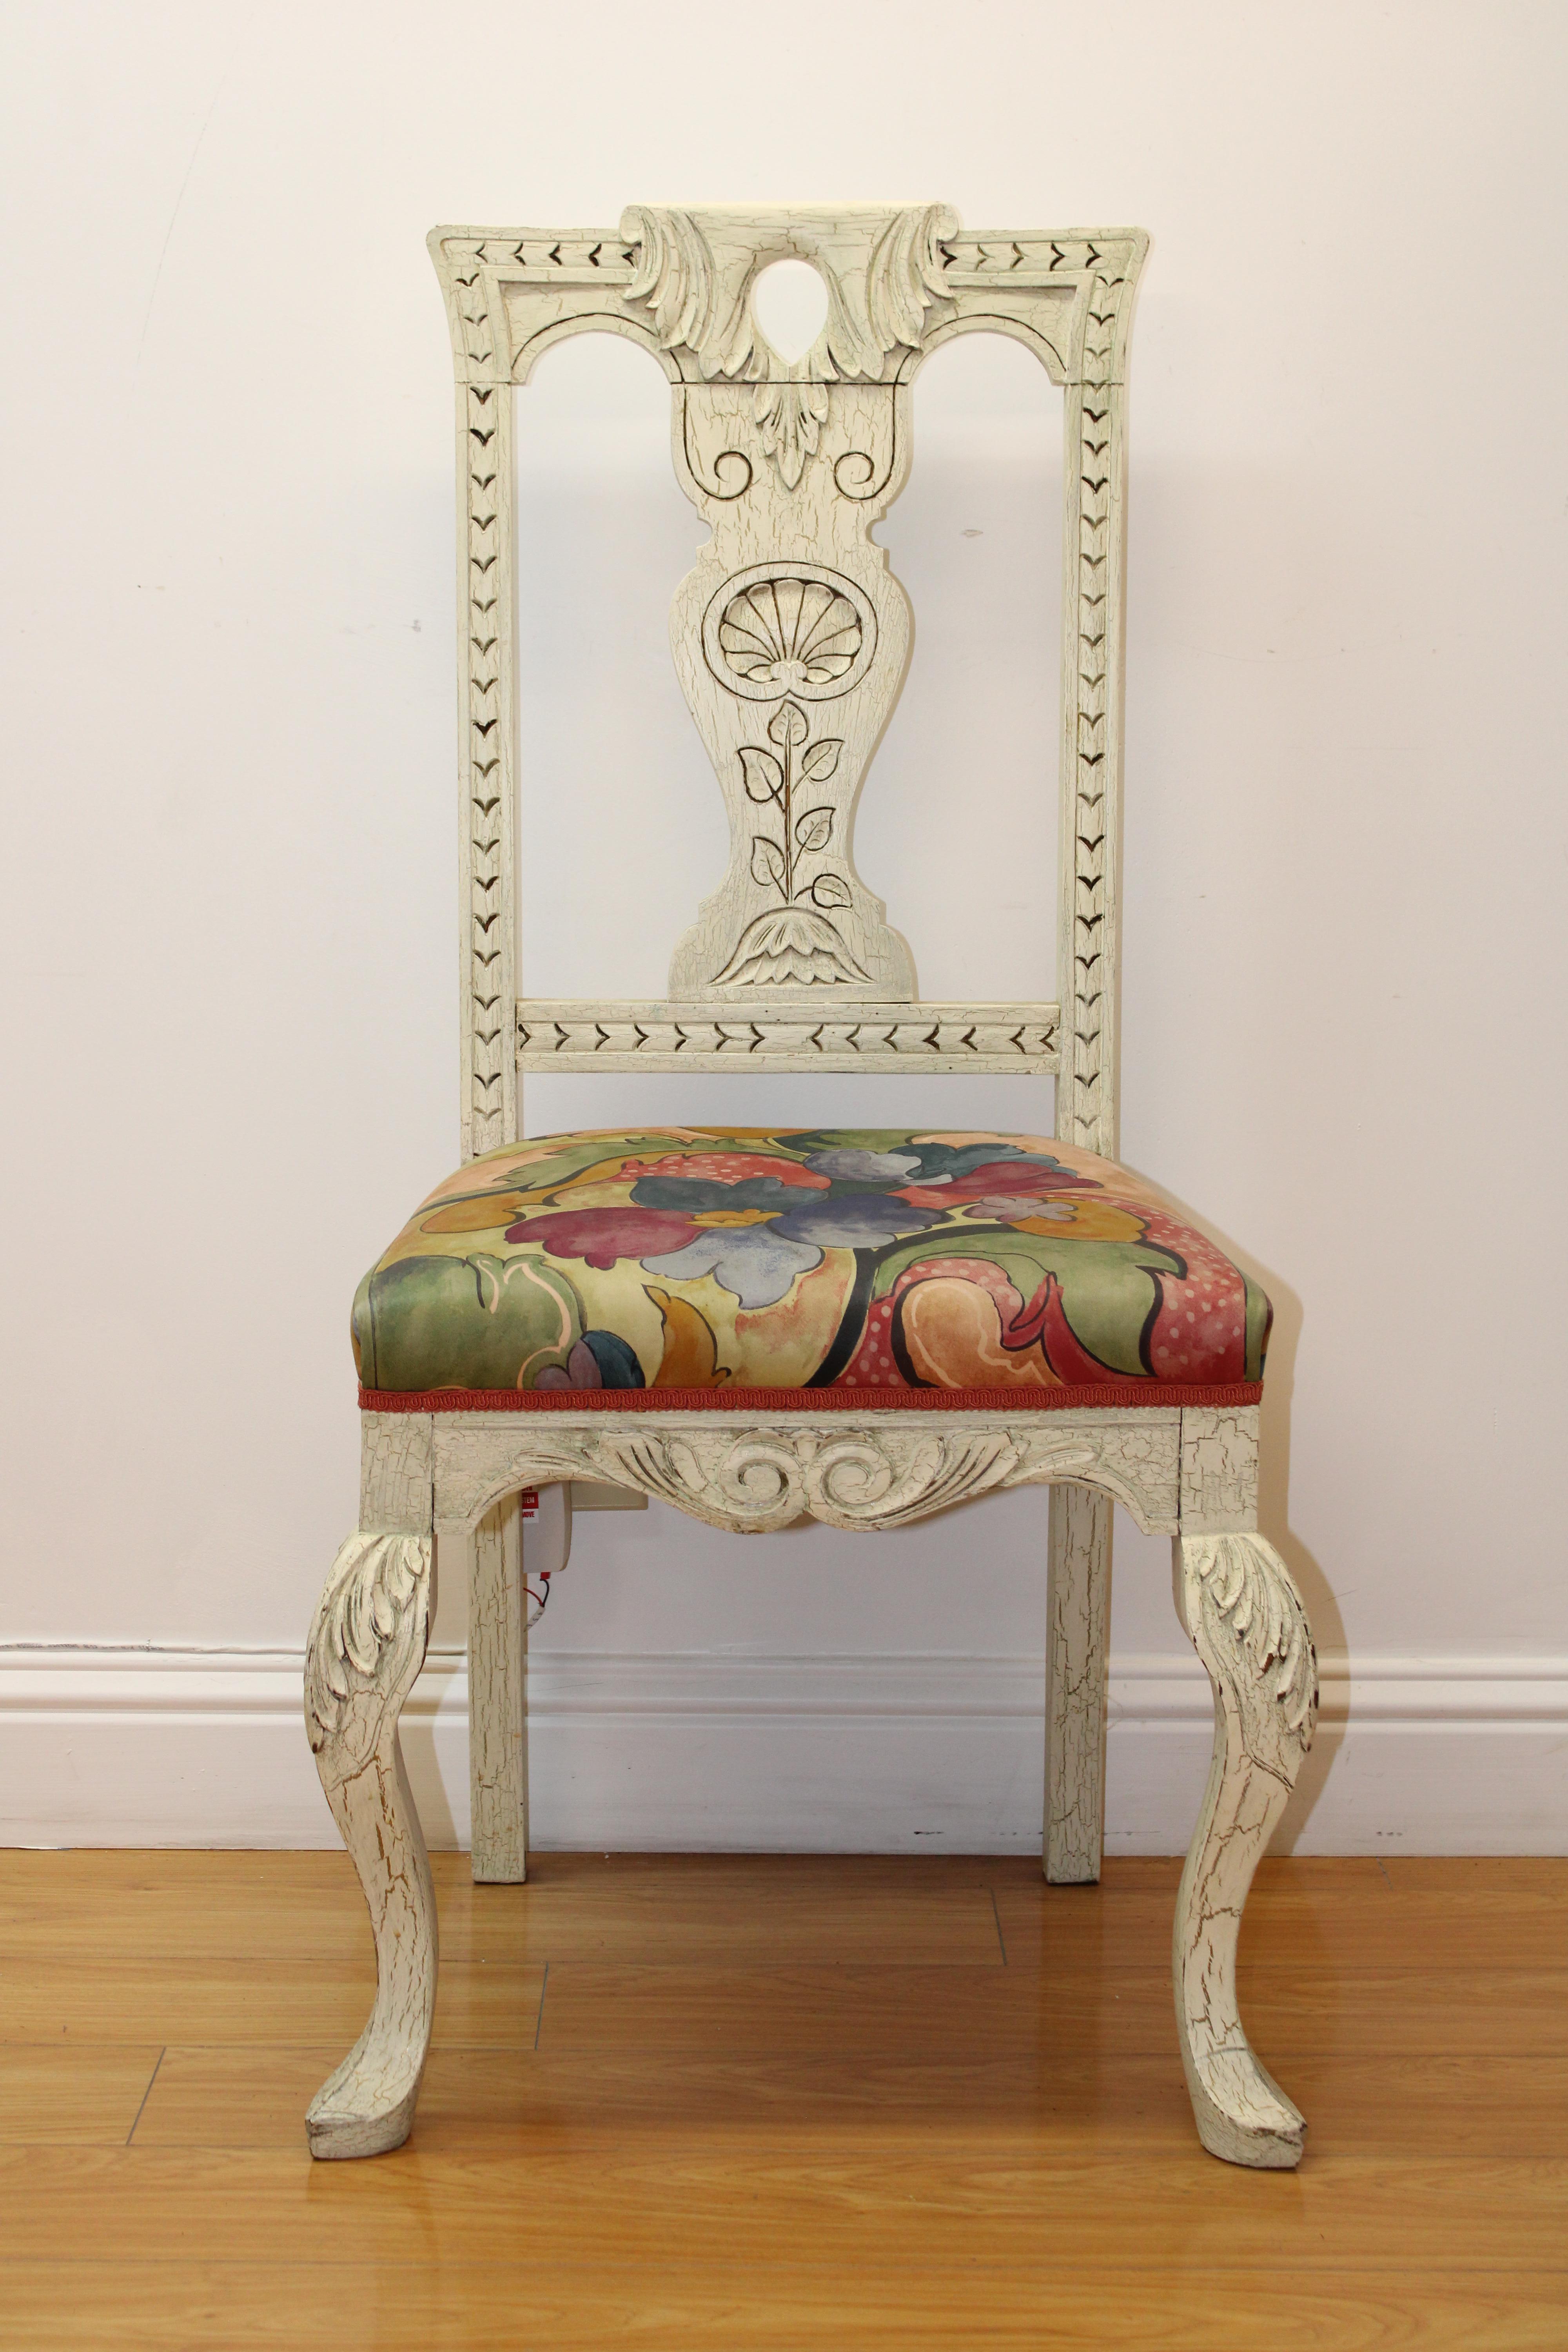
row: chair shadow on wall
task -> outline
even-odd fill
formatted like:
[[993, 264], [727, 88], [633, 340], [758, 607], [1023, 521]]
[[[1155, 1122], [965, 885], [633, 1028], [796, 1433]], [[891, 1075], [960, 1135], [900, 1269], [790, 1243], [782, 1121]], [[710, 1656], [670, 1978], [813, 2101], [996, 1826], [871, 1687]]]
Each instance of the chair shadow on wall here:
[[[1245, 1246], [1177, 1195], [1157, 1175], [1145, 1179], [1155, 1183], [1185, 1222], [1205, 1235], [1267, 1293], [1274, 1310], [1259, 1419], [1258, 1529], [1283, 1557], [1301, 1595], [1320, 1660], [1327, 1654], [1341, 1662], [1346, 1655], [1345, 1629], [1337, 1601], [1321, 1563], [1289, 1525], [1290, 1421], [1296, 1359], [1303, 1321], [1302, 1301], [1293, 1288]], [[1349, 1712], [1338, 1712], [1331, 1719], [1320, 1716], [1315, 1737], [1268, 1851], [1278, 1855], [1292, 1852], [1321, 1794], [1344, 1740]]]
[[[467, 1690], [467, 1654], [430, 1650], [411, 1705], [405, 1707], [399, 1725], [399, 1740], [428, 1851], [466, 1851], [469, 1841], [461, 1832], [452, 1803], [448, 1774], [444, 1774], [437, 1743], [438, 1710], [456, 1684]], [[461, 1573], [461, 1567], [448, 1564], [447, 1573]], [[443, 1727], [448, 1738], [455, 1727], [448, 1721]]]

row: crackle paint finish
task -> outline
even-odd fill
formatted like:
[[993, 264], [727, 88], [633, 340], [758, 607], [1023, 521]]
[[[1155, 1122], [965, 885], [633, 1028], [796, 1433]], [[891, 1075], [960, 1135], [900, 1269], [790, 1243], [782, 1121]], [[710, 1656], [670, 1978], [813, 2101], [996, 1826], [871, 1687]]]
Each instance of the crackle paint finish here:
[[[908, 206], [626, 207], [616, 228], [436, 228], [429, 245], [447, 308], [456, 384], [462, 1169], [425, 1201], [361, 1286], [353, 1318], [363, 1412], [360, 1522], [334, 1562], [312, 1632], [305, 1696], [316, 1763], [370, 1906], [379, 1983], [370, 2026], [310, 2107], [311, 2152], [352, 2158], [395, 2147], [409, 2132], [434, 2012], [437, 1926], [420, 1828], [397, 1748], [397, 1716], [423, 1659], [437, 1564], [468, 1579], [475, 1876], [521, 1881], [526, 1871], [525, 1617], [518, 1493], [581, 1480], [650, 1496], [712, 1526], [761, 1534], [811, 1517], [840, 1529], [892, 1531], [1011, 1486], [1047, 1485], [1046, 1869], [1053, 1882], [1096, 1877], [1102, 1843], [1111, 1507], [1173, 1540], [1177, 1610], [1215, 1694], [1212, 1771], [1176, 1906], [1173, 1959], [1178, 2035], [1201, 2140], [1230, 2163], [1288, 2168], [1302, 2155], [1303, 2118], [1251, 2053], [1236, 2001], [1236, 1945], [1248, 1885], [1311, 1739], [1317, 1685], [1310, 1630], [1287, 1566], [1258, 1528], [1258, 1395], [1270, 1313], [1261, 1291], [1146, 1183], [1117, 1165], [1127, 341], [1148, 238], [1137, 228], [978, 231], [935, 202]], [[557, 341], [607, 331], [643, 348], [669, 380], [674, 472], [707, 531], [670, 606], [673, 665], [726, 805], [729, 864], [675, 944], [664, 1000], [552, 1000], [517, 993], [514, 394]], [[1057, 1002], [921, 1002], [911, 950], [854, 863], [854, 815], [908, 665], [911, 609], [893, 570], [895, 505], [913, 457], [912, 383], [930, 353], [965, 332], [1006, 335], [1032, 352], [1061, 392], [1064, 436]], [[924, 1129], [674, 1129], [518, 1140], [525, 1073], [703, 1070], [1053, 1076], [1057, 1138]], [[772, 348], [752, 300], [759, 272], [782, 257], [815, 267], [829, 290], [824, 332], [797, 361]]]

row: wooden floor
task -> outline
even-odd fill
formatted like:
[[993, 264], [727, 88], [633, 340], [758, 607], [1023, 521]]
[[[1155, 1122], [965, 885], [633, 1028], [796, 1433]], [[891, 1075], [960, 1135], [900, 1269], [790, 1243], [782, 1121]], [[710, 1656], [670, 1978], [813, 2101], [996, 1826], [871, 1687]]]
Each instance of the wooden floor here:
[[1568, 2347], [1568, 1863], [1300, 1861], [1264, 1865], [1243, 1939], [1243, 2003], [1255, 2046], [1309, 2116], [1309, 2153], [1299, 2174], [1250, 2174], [1215, 2162], [1197, 2145], [1176, 2053], [1167, 1959], [1175, 1864], [1120, 1861], [1099, 1889], [1045, 1889], [1036, 1865], [1003, 1860], [541, 1857], [528, 1888], [473, 1888], [461, 1856], [437, 1857], [443, 1969], [433, 2052], [412, 2142], [372, 2162], [312, 2166], [304, 2150], [304, 2105], [362, 2027], [372, 1990], [368, 1926], [346, 1862], [329, 1854], [0, 1853], [0, 2344], [10, 2347], [1110, 2347], [1203, 2352]]

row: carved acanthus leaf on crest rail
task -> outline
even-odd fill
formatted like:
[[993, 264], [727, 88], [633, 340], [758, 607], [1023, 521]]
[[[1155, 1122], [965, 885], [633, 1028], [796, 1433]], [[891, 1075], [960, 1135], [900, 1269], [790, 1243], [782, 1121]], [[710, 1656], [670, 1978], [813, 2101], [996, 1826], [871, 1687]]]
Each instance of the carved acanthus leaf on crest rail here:
[[633, 205], [623, 213], [620, 235], [637, 257], [626, 299], [648, 306], [661, 347], [689, 350], [703, 378], [790, 379], [796, 372], [778, 361], [752, 317], [749, 286], [763, 266], [785, 255], [807, 259], [821, 270], [829, 292], [827, 321], [797, 381], [883, 380], [888, 354], [919, 347], [928, 308], [948, 299], [940, 240], [957, 232], [957, 217], [941, 204], [912, 207], [887, 215], [850, 212], [837, 218], [809, 213], [756, 216], [748, 244], [726, 246], [716, 256], [701, 215], [688, 210]]
[[[674, 208], [631, 205], [623, 215], [620, 234], [636, 259], [626, 303], [648, 310], [660, 348], [688, 354], [702, 380], [724, 378], [757, 383], [753, 412], [763, 447], [790, 490], [798, 485], [829, 412], [826, 385], [839, 381], [884, 381], [889, 356], [920, 348], [928, 310], [949, 300], [940, 239], [956, 231], [956, 215], [936, 204], [888, 214], [851, 210], [840, 215], [756, 215], [743, 238], [735, 236], [732, 217]], [[803, 258], [820, 271], [828, 290], [827, 320], [812, 350], [796, 362], [783, 362], [755, 320], [751, 296], [753, 279], [769, 262], [786, 256]]]

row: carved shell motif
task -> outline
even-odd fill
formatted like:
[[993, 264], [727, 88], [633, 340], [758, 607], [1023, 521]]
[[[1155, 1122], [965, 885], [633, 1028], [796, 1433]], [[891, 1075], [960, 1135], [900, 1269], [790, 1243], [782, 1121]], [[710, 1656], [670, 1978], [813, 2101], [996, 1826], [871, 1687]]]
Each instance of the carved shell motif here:
[[785, 576], [757, 581], [732, 598], [721, 613], [719, 643], [731, 669], [754, 686], [776, 684], [782, 692], [803, 685], [822, 686], [841, 678], [853, 666], [864, 638], [860, 616], [846, 596], [825, 582]]
[[702, 621], [702, 645], [707, 664], [721, 687], [742, 699], [773, 703], [788, 693], [807, 703], [835, 700], [859, 685], [877, 657], [877, 613], [867, 593], [846, 574], [818, 564], [785, 560], [759, 564], [731, 574], [710, 598]]

